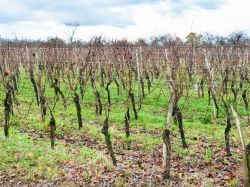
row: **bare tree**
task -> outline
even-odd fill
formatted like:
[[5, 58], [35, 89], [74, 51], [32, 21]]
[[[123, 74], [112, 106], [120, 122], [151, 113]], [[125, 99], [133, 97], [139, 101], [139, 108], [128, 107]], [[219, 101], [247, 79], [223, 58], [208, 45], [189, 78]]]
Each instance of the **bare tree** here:
[[68, 39], [69, 43], [73, 43], [74, 41], [74, 39], [76, 34], [77, 28], [81, 25], [77, 22], [68, 22], [64, 24], [68, 27], [67, 33], [68, 37]]

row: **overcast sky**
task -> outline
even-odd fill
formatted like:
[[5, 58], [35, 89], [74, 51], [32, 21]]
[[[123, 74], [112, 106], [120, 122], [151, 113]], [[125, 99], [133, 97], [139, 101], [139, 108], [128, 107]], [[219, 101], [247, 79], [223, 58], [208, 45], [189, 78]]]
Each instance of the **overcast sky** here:
[[200, 33], [211, 32], [227, 36], [230, 32], [243, 30], [250, 34], [250, 0], [0, 0], [0, 33], [1, 37], [13, 38], [14, 37], [32, 39], [46, 39], [50, 37], [56, 36], [67, 39], [67, 29], [66, 22], [77, 22], [81, 25], [77, 28], [76, 38], [86, 40], [95, 35], [102, 35], [110, 39], [121, 38], [125, 37], [132, 40], [142, 37], [148, 37], [161, 34], [168, 33], [184, 37], [191, 31]]

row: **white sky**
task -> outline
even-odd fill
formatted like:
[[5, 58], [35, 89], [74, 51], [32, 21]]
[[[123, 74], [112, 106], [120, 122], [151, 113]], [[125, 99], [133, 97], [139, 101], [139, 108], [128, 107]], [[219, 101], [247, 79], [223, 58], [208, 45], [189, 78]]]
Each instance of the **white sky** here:
[[96, 35], [102, 35], [110, 39], [125, 38], [132, 40], [143, 37], [148, 37], [166, 33], [174, 34], [183, 38], [191, 31], [200, 33], [211, 32], [225, 36], [234, 31], [245, 31], [250, 35], [250, 10], [250, 0], [157, 0], [153, 1], [147, 0], [115, 0], [70, 0], [56, 0], [52, 1], [46, 0], [0, 0], [0, 33], [1, 37], [13, 38], [14, 37], [30, 39], [45, 39], [56, 36], [67, 39], [67, 26], [63, 23], [68, 22], [78, 22], [82, 25], [77, 29], [76, 38], [86, 40]]

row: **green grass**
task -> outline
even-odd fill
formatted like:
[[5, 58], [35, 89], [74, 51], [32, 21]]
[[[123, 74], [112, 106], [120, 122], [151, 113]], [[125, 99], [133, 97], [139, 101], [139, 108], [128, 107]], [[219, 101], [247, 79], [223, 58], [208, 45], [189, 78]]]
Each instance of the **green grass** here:
[[[3, 106], [4, 93], [0, 92], [0, 159], [0, 170], [9, 173], [15, 173], [20, 179], [24, 178], [27, 182], [39, 178], [45, 178], [50, 180], [68, 172], [67, 163], [72, 163], [77, 166], [84, 164], [94, 164], [98, 163], [112, 169], [110, 158], [103, 152], [94, 148], [87, 147], [81, 144], [68, 144], [61, 140], [56, 140], [56, 145], [55, 150], [51, 150], [48, 136], [49, 126], [49, 113], [45, 122], [41, 122], [39, 111], [31, 83], [23, 76], [19, 85], [18, 107], [16, 101], [14, 104], [14, 116], [11, 116], [10, 138], [6, 139], [3, 134], [3, 125], [4, 119], [2, 106]], [[133, 145], [138, 146], [141, 151], [150, 154], [158, 145], [162, 144], [161, 134], [165, 124], [168, 99], [166, 91], [153, 85], [153, 92], [147, 96], [143, 100], [138, 120], [135, 119], [129, 102], [131, 121], [130, 125], [131, 135], [128, 139], [125, 134], [124, 125], [124, 117], [127, 105], [125, 101], [126, 93], [120, 87], [121, 95], [117, 95], [116, 87], [113, 83], [111, 86], [111, 102], [118, 104], [112, 105], [109, 119], [110, 125], [110, 133], [116, 151], [123, 150], [123, 146], [129, 142]], [[205, 145], [211, 145], [215, 144], [224, 149], [225, 112], [220, 106], [219, 119], [214, 119], [213, 114], [213, 105], [208, 105], [208, 99], [206, 94], [204, 98], [198, 98], [196, 93], [192, 89], [189, 93], [190, 97], [187, 101], [184, 96], [179, 100], [179, 105], [182, 111], [184, 129], [188, 145], [199, 145], [201, 136], [211, 141], [205, 142], [201, 142]], [[90, 85], [87, 87], [85, 95], [81, 103], [83, 122], [83, 128], [78, 131], [77, 117], [72, 94], [66, 85], [62, 84], [62, 89], [67, 99], [67, 111], [63, 107], [61, 98], [56, 105], [54, 114], [57, 127], [56, 134], [69, 139], [78, 139], [83, 135], [94, 141], [101, 145], [105, 144], [103, 134], [101, 133], [102, 123], [105, 118], [105, 111], [102, 116], [96, 116], [94, 103], [95, 101], [93, 91]], [[172, 148], [175, 155], [179, 155], [183, 157], [193, 155], [200, 150], [183, 149], [177, 125], [173, 123], [171, 128], [172, 132]], [[247, 115], [241, 100], [237, 106], [237, 111], [241, 117], [241, 121], [245, 136], [249, 138], [246, 126], [247, 123], [242, 118]], [[213, 150], [208, 147], [201, 151], [205, 161], [212, 160]], [[232, 144], [237, 144], [239, 140], [236, 128], [233, 121], [233, 126], [230, 135]], [[53, 89], [48, 87], [46, 94], [50, 106], [53, 106]], [[102, 94], [102, 103], [107, 103], [107, 93], [101, 90], [99, 85], [98, 89]], [[123, 178], [118, 178], [115, 182], [118, 186], [123, 186], [124, 182]], [[91, 174], [86, 170], [82, 174], [84, 178], [89, 178]], [[229, 181], [229, 186], [239, 183], [237, 179]], [[44, 134], [43, 138], [36, 138], [39, 133]], [[240, 157], [240, 153], [233, 153], [236, 158]], [[119, 162], [123, 162], [130, 163], [125, 161], [119, 160]], [[136, 86], [133, 91], [136, 93]], [[26, 132], [22, 132], [23, 128]]]
[[48, 139], [45, 140], [40, 138], [35, 139], [31, 137], [24, 133], [21, 133], [14, 129], [12, 129], [10, 134], [11, 138], [6, 139], [1, 131], [0, 134], [0, 155], [1, 159], [0, 166], [0, 170], [9, 173], [13, 173], [20, 174], [20, 179], [25, 176], [25, 180], [33, 180], [37, 177], [44, 177], [48, 179], [51, 179], [61, 173], [65, 173], [68, 168], [63, 165], [68, 162], [72, 162], [79, 165], [86, 163], [88, 163], [92, 160], [102, 160], [103, 164], [110, 165], [109, 162], [102, 153], [94, 149], [83, 146], [68, 145], [68, 144], [58, 141], [54, 150], [50, 149], [50, 143]]

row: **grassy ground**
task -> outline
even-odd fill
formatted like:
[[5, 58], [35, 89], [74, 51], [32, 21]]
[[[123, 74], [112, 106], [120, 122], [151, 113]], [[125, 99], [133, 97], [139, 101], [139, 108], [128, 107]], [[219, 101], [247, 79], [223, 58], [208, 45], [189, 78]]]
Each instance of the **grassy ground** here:
[[[160, 88], [157, 83], [153, 87], [152, 93], [146, 96], [143, 101], [142, 108], [139, 112], [139, 119], [135, 120], [131, 112], [131, 136], [126, 138], [124, 127], [124, 116], [126, 109], [126, 103], [121, 102], [126, 95], [124, 91], [119, 95], [114, 84], [111, 88], [111, 101], [118, 104], [112, 105], [110, 116], [110, 131], [118, 163], [118, 167], [113, 167], [105, 145], [104, 138], [101, 132], [102, 124], [106, 114], [96, 117], [94, 103], [94, 95], [91, 87], [87, 88], [82, 104], [83, 128], [78, 131], [77, 117], [72, 95], [67, 87], [62, 87], [67, 98], [67, 110], [64, 110], [61, 100], [56, 104], [55, 115], [57, 127], [56, 144], [55, 150], [51, 150], [48, 132], [49, 114], [45, 122], [41, 122], [39, 114], [39, 108], [36, 104], [33, 90], [29, 80], [23, 77], [19, 87], [18, 105], [14, 104], [14, 111], [15, 115], [11, 117], [10, 138], [6, 139], [3, 133], [3, 108], [0, 106], [0, 185], [19, 186], [26, 185], [35, 186], [52, 185], [61, 186], [150, 186], [158, 186], [163, 185], [178, 186], [241, 186], [242, 180], [240, 145], [235, 125], [234, 124], [230, 134], [233, 157], [227, 157], [224, 148], [224, 136], [225, 122], [224, 113], [221, 107], [218, 120], [212, 117], [213, 111], [212, 106], [208, 106], [207, 96], [198, 99], [196, 92], [190, 91], [188, 100], [183, 97], [180, 101], [180, 106], [183, 112], [184, 128], [188, 145], [187, 149], [182, 148], [177, 125], [172, 125], [172, 179], [168, 181], [162, 180], [161, 173], [162, 145], [161, 134], [165, 123], [167, 100], [166, 90]], [[242, 102], [239, 102], [237, 109], [240, 115], [245, 136], [249, 137], [249, 127], [245, 118], [246, 114]], [[46, 95], [49, 99], [49, 105], [53, 105], [52, 97], [53, 89], [47, 89]], [[0, 93], [0, 102], [3, 102], [4, 92]], [[105, 102], [106, 95], [102, 101]]]

